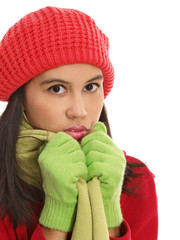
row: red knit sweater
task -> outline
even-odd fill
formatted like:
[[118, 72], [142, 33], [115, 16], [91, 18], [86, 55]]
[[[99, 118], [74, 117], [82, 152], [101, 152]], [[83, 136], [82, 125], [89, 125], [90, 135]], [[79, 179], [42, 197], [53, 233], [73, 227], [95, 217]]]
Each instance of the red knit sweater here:
[[[115, 239], [117, 240], [157, 240], [158, 221], [157, 206], [157, 199], [154, 181], [154, 176], [147, 167], [140, 167], [136, 169], [137, 174], [138, 173], [144, 174], [136, 178], [132, 178], [134, 183], [128, 183], [128, 187], [136, 188], [135, 192], [136, 196], [129, 196], [124, 193], [122, 193], [120, 202], [124, 220], [120, 227], [121, 234], [124, 236]], [[45, 240], [40, 226], [38, 222], [39, 215], [41, 210], [40, 208], [36, 208], [35, 211], [37, 216], [33, 226], [27, 229], [27, 228], [21, 225], [18, 226], [14, 232], [12, 225], [9, 219], [7, 214], [4, 219], [0, 221], [0, 240]], [[132, 157], [126, 155], [127, 162], [140, 162], [140, 161]], [[116, 238], [110, 238], [112, 240]]]

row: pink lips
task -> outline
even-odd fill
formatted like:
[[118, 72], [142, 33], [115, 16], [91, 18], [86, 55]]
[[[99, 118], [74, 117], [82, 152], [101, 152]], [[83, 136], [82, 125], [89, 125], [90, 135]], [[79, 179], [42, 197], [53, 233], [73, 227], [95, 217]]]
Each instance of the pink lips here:
[[70, 128], [69, 128], [63, 131], [66, 133], [71, 136], [75, 139], [80, 139], [84, 137], [84, 136], [88, 134], [88, 129], [86, 127], [82, 126], [74, 126]]

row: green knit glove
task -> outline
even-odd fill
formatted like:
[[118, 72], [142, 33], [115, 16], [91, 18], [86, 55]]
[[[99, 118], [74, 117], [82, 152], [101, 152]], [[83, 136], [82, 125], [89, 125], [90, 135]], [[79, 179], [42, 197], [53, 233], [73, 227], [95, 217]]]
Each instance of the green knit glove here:
[[85, 157], [78, 142], [68, 135], [66, 133], [60, 132], [46, 145], [44, 149], [39, 156], [38, 162], [40, 166], [43, 182], [43, 188], [45, 195], [45, 202], [39, 221], [42, 225], [49, 228], [67, 232], [71, 231], [74, 223], [76, 212], [77, 198], [78, 192], [76, 184], [80, 176], [81, 177], [86, 180], [87, 176], [87, 168], [85, 162]]
[[125, 170], [126, 164], [126, 160], [123, 152], [114, 144], [112, 140], [107, 134], [106, 128], [104, 124], [100, 122], [95, 124], [93, 133], [89, 134], [90, 135], [85, 136], [81, 143], [83, 151], [86, 157], [86, 163], [88, 170], [88, 175], [87, 182], [91, 179], [96, 176], [98, 177], [101, 183], [100, 185], [101, 189], [104, 206], [105, 213], [108, 226], [108, 228], [115, 227], [120, 225], [122, 221], [122, 215], [120, 205], [120, 196], [122, 191], [122, 187]]

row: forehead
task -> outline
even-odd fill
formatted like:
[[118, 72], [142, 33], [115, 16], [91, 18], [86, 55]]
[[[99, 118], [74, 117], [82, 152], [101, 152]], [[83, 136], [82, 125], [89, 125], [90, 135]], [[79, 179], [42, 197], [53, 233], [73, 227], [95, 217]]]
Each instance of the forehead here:
[[101, 69], [98, 68], [98, 67], [88, 64], [68, 64], [70, 65], [65, 65], [54, 68], [47, 71], [37, 76], [36, 78], [43, 79], [48, 78], [59, 77], [65, 80], [71, 80], [75, 78], [78, 79], [82, 78], [86, 80], [88, 80], [89, 77], [93, 77], [95, 75], [103, 75]]
[[104, 81], [102, 70], [97, 67], [92, 65], [86, 64], [69, 64], [71, 65], [66, 65], [60, 66], [56, 68], [51, 69], [33, 78], [26, 84], [25, 88], [26, 90], [30, 88], [33, 89], [38, 86], [38, 88], [44, 86], [55, 84], [68, 84], [76, 86], [95, 81], [95, 80]]

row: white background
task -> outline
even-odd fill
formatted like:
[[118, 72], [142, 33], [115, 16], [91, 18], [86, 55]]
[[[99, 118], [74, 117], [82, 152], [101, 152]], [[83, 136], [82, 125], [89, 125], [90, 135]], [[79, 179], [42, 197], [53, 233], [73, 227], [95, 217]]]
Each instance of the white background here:
[[[136, 0], [112, 1], [91, 0], [87, 1], [81, 0], [51, 0], [33, 1], [7, 0], [0, 3], [0, 40], [10, 26], [27, 13], [48, 5], [62, 7], [75, 8], [85, 12], [93, 18], [97, 24], [109, 38], [111, 47], [110, 52], [111, 59], [114, 66], [116, 75], [114, 87], [112, 91], [105, 101], [107, 106], [114, 140], [120, 148], [126, 150], [127, 153], [144, 161], [155, 175], [159, 205], [159, 240], [174, 239], [179, 239], [180, 196], [179, 185], [179, 164], [180, 156], [179, 152], [180, 134], [180, 129], [179, 125], [180, 119], [179, 109], [180, 105], [180, 96], [179, 92], [180, 84], [180, 8], [179, 1], [171, 0]], [[0, 102], [0, 114], [3, 110], [4, 104]]]

